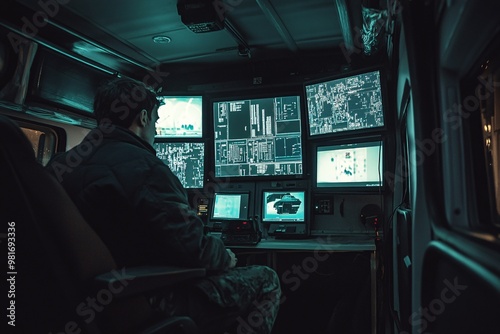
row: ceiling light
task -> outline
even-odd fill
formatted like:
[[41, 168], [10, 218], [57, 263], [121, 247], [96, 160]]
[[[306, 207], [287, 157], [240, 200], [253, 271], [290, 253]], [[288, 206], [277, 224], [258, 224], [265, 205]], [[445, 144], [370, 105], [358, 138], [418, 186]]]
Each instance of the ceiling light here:
[[171, 38], [167, 36], [164, 36], [160, 35], [158, 36], [154, 36], [153, 39], [154, 43], [161, 44], [167, 44], [171, 42]]

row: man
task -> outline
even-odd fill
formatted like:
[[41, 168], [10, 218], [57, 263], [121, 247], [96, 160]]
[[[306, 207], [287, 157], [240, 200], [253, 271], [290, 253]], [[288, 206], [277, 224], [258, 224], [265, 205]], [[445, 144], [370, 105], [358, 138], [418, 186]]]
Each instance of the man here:
[[162, 264], [206, 268], [209, 275], [196, 283], [178, 299], [180, 309], [168, 309], [169, 299], [164, 296], [156, 296], [154, 305], [166, 312], [188, 314], [195, 320], [204, 333], [211, 334], [232, 330], [236, 333], [270, 333], [278, 310], [280, 294], [279, 279], [274, 271], [264, 266], [235, 267], [237, 260], [233, 252], [225, 248], [221, 240], [204, 234], [203, 223], [189, 206], [186, 193], [178, 179], [156, 155], [153, 146], [159, 103], [155, 93], [142, 83], [131, 79], [116, 79], [101, 87], [96, 94], [94, 102], [94, 113], [100, 125], [89, 133], [79, 145], [65, 153], [57, 156], [46, 167], [59, 180], [91, 226], [98, 233], [110, 250], [119, 266]]

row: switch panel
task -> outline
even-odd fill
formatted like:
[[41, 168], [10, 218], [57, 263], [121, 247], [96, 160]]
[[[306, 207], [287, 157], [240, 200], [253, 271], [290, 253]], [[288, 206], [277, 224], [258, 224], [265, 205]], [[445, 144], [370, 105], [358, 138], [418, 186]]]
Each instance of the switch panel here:
[[314, 198], [314, 203], [313, 212], [316, 214], [332, 214], [334, 213], [333, 206], [334, 202], [333, 201], [333, 195], [315, 195]]

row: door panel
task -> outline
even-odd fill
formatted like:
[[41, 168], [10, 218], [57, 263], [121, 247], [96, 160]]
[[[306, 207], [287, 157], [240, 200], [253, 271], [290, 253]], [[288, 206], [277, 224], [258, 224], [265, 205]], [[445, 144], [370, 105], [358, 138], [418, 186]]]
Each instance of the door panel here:
[[500, 333], [500, 276], [477, 262], [440, 241], [433, 241], [427, 249], [424, 259], [422, 282], [422, 289], [421, 310], [412, 313], [411, 318], [412, 325], [415, 325], [416, 333]]
[[411, 278], [411, 264], [412, 258], [411, 254], [412, 224], [412, 212], [408, 209], [399, 208], [396, 213], [396, 224], [394, 228], [394, 232], [396, 237], [395, 245], [397, 281], [397, 300], [399, 308], [399, 321], [400, 329], [406, 331], [410, 331], [410, 325], [409, 321], [411, 312], [411, 289], [412, 285]]

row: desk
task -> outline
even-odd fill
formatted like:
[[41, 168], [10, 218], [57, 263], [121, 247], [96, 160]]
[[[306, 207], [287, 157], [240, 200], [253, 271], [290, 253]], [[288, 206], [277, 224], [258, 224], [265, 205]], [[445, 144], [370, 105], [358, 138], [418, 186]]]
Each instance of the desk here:
[[320, 261], [321, 257], [320, 254], [325, 252], [329, 253], [338, 252], [351, 252], [366, 251], [370, 252], [371, 311], [371, 330], [372, 334], [376, 334], [377, 322], [377, 267], [376, 246], [373, 237], [365, 236], [350, 236], [324, 236], [306, 239], [295, 240], [285, 239], [264, 239], [255, 246], [245, 245], [228, 247], [240, 253], [248, 253], [265, 252], [267, 256], [268, 265], [275, 269], [277, 268], [277, 254], [285, 252], [313, 252], [316, 259]]

